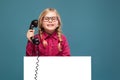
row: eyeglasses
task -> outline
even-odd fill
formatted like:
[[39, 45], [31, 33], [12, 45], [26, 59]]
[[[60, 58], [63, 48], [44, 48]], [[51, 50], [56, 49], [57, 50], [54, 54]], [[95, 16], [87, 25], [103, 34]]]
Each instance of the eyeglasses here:
[[54, 16], [55, 17], [43, 17], [43, 21], [48, 22], [51, 20], [53, 22], [57, 21], [58, 19], [58, 18]]

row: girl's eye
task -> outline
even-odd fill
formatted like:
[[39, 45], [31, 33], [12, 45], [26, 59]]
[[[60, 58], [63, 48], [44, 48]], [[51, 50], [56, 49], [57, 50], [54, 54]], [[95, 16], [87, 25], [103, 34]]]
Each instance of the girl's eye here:
[[49, 20], [49, 17], [45, 17], [44, 20]]
[[51, 17], [52, 20], [56, 20], [56, 17]]
[[51, 21], [55, 22], [56, 20], [57, 22], [57, 17], [44, 17], [44, 21], [48, 21], [47, 22], [51, 19]]

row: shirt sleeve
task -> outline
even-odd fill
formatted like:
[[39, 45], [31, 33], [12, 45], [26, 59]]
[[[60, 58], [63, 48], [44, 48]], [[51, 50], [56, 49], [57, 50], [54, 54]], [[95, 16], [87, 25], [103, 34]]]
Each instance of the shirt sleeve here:
[[63, 39], [62, 43], [62, 47], [61, 56], [70, 56], [71, 55], [70, 52], [70, 48], [66, 37], [63, 35], [62, 38]]
[[33, 43], [28, 40], [26, 47], [26, 56], [33, 56], [33, 50], [34, 46]]

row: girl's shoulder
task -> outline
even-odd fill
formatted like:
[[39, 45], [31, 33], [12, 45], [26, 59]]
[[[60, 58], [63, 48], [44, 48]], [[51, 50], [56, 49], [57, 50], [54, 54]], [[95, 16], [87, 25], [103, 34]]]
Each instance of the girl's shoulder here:
[[61, 35], [63, 40], [66, 40], [67, 39], [65, 35], [63, 34]]

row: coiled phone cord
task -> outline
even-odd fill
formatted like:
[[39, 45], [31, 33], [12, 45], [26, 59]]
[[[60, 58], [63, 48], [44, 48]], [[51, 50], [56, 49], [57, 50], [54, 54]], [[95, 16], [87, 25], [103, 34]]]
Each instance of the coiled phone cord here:
[[39, 52], [38, 45], [34, 45], [38, 48], [35, 48], [38, 50], [36, 52], [38, 56], [37, 55], [36, 61], [37, 59], [36, 64], [35, 71], [35, 75], [34, 79], [37, 80], [38, 75], [37, 77], [38, 73], [39, 67]]
[[38, 73], [38, 71], [39, 67], [38, 69], [39, 65], [39, 56], [37, 56], [37, 60], [35, 70], [35, 75], [34, 79], [37, 80], [37, 79], [38, 75], [37, 77]]

